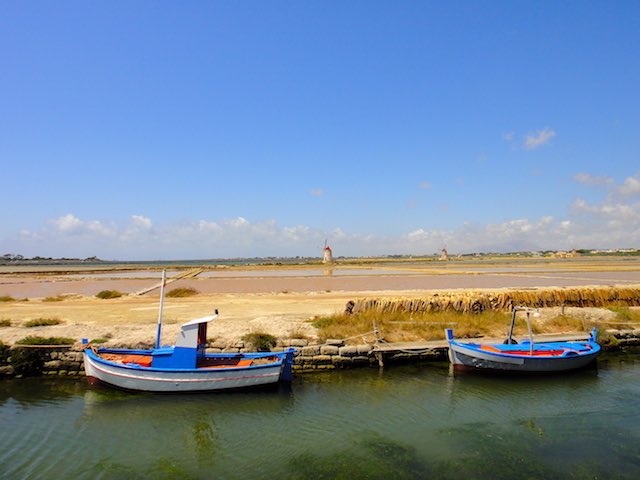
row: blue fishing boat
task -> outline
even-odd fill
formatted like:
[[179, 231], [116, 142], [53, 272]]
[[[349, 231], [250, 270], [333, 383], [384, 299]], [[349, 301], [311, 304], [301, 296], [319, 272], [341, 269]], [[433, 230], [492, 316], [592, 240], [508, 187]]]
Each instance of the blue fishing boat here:
[[295, 349], [290, 348], [279, 352], [224, 353], [206, 353], [207, 325], [218, 317], [218, 310], [212, 315], [192, 320], [182, 325], [174, 346], [161, 346], [163, 290], [165, 281], [163, 275], [156, 348], [146, 350], [101, 348], [90, 346], [85, 338], [84, 365], [87, 378], [98, 380], [110, 385], [129, 390], [157, 392], [197, 392], [252, 387], [282, 382], [291, 381], [293, 360]]
[[[445, 333], [449, 346], [449, 360], [455, 366], [483, 370], [523, 372], [555, 372], [573, 370], [585, 367], [595, 361], [601, 350], [600, 346], [597, 342], [597, 329], [592, 329], [588, 339], [584, 341], [568, 341], [534, 342], [531, 325], [530, 314], [538, 315], [536, 310], [526, 307], [513, 307], [512, 318], [508, 335], [504, 343], [485, 343], [465, 342], [454, 340], [453, 329], [446, 329]], [[529, 334], [528, 339], [518, 343], [513, 335], [517, 312], [524, 312]]]

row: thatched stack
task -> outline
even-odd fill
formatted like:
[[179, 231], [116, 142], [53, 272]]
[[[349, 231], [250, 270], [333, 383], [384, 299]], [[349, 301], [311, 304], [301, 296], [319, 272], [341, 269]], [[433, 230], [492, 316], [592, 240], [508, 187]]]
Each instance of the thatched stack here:
[[570, 306], [579, 307], [602, 307], [614, 305], [640, 306], [640, 287], [577, 287], [575, 288], [544, 288], [532, 290], [470, 291], [436, 293], [420, 298], [406, 298], [390, 299], [364, 298], [349, 302], [346, 309], [346, 313], [359, 313], [371, 310], [382, 312], [400, 312], [423, 313], [445, 311], [455, 311], [465, 313], [480, 313], [486, 310], [509, 310], [515, 305], [534, 307]]

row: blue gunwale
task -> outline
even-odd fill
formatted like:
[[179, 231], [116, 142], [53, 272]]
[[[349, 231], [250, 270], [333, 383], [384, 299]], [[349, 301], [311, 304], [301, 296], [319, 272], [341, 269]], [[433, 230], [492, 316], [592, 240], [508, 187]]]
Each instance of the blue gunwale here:
[[[464, 343], [453, 340], [450, 343], [466, 349], [481, 352], [486, 355], [509, 358], [516, 358], [529, 359], [536, 358], [561, 360], [569, 358], [584, 357], [597, 354], [601, 349], [600, 345], [595, 342], [590, 341], [582, 342], [556, 342], [536, 343], [534, 347], [534, 351], [539, 351], [555, 347], [555, 349], [569, 349], [577, 354], [570, 356], [554, 355], [532, 355], [512, 353], [508, 353], [509, 350], [521, 350], [529, 347], [530, 342], [526, 341], [519, 344], [507, 345], [485, 344], [496, 348], [500, 348], [504, 352], [497, 352], [480, 349], [483, 344], [471, 343]], [[590, 350], [576, 350], [577, 346], [591, 346]]]
[[[293, 353], [295, 348], [280, 352], [238, 353], [216, 354], [211, 354], [204, 356], [210, 358], [253, 358], [278, 357], [279, 361], [267, 364], [246, 366], [230, 366], [218, 371], [252, 370], [268, 368], [283, 364], [286, 360], [287, 355]], [[185, 369], [181, 368], [162, 368], [146, 367], [131, 363], [123, 364], [106, 360], [100, 357], [91, 350], [87, 348], [86, 353], [93, 360], [103, 364], [123, 369], [148, 371], [153, 372], [211, 373], [216, 371], [215, 369], [205, 368], [189, 368]], [[146, 355], [153, 355], [152, 350], [109, 349], [100, 349], [99, 351], [103, 353], [116, 353]]]

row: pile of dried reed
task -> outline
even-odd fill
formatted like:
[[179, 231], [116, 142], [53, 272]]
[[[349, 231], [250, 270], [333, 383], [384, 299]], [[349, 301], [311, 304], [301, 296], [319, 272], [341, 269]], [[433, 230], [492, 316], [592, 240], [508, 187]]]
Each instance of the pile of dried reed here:
[[488, 310], [509, 310], [515, 305], [534, 307], [570, 306], [577, 307], [603, 307], [615, 305], [622, 306], [640, 306], [640, 287], [577, 287], [573, 288], [543, 288], [532, 290], [470, 291], [444, 292], [436, 293], [420, 298], [387, 298], [383, 299], [371, 298], [365, 298], [348, 302], [344, 313], [359, 313], [372, 310], [380, 312], [401, 312], [422, 313], [452, 311], [464, 313], [481, 313]]

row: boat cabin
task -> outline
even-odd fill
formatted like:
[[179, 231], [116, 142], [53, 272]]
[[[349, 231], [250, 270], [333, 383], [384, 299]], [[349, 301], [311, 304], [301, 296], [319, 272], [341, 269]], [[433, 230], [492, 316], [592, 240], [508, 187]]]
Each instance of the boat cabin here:
[[198, 366], [199, 360], [204, 359], [207, 339], [207, 329], [208, 323], [218, 318], [217, 309], [215, 314], [192, 320], [182, 325], [174, 346], [165, 346], [152, 350], [152, 362], [151, 366], [154, 368], [177, 368], [192, 369]]

